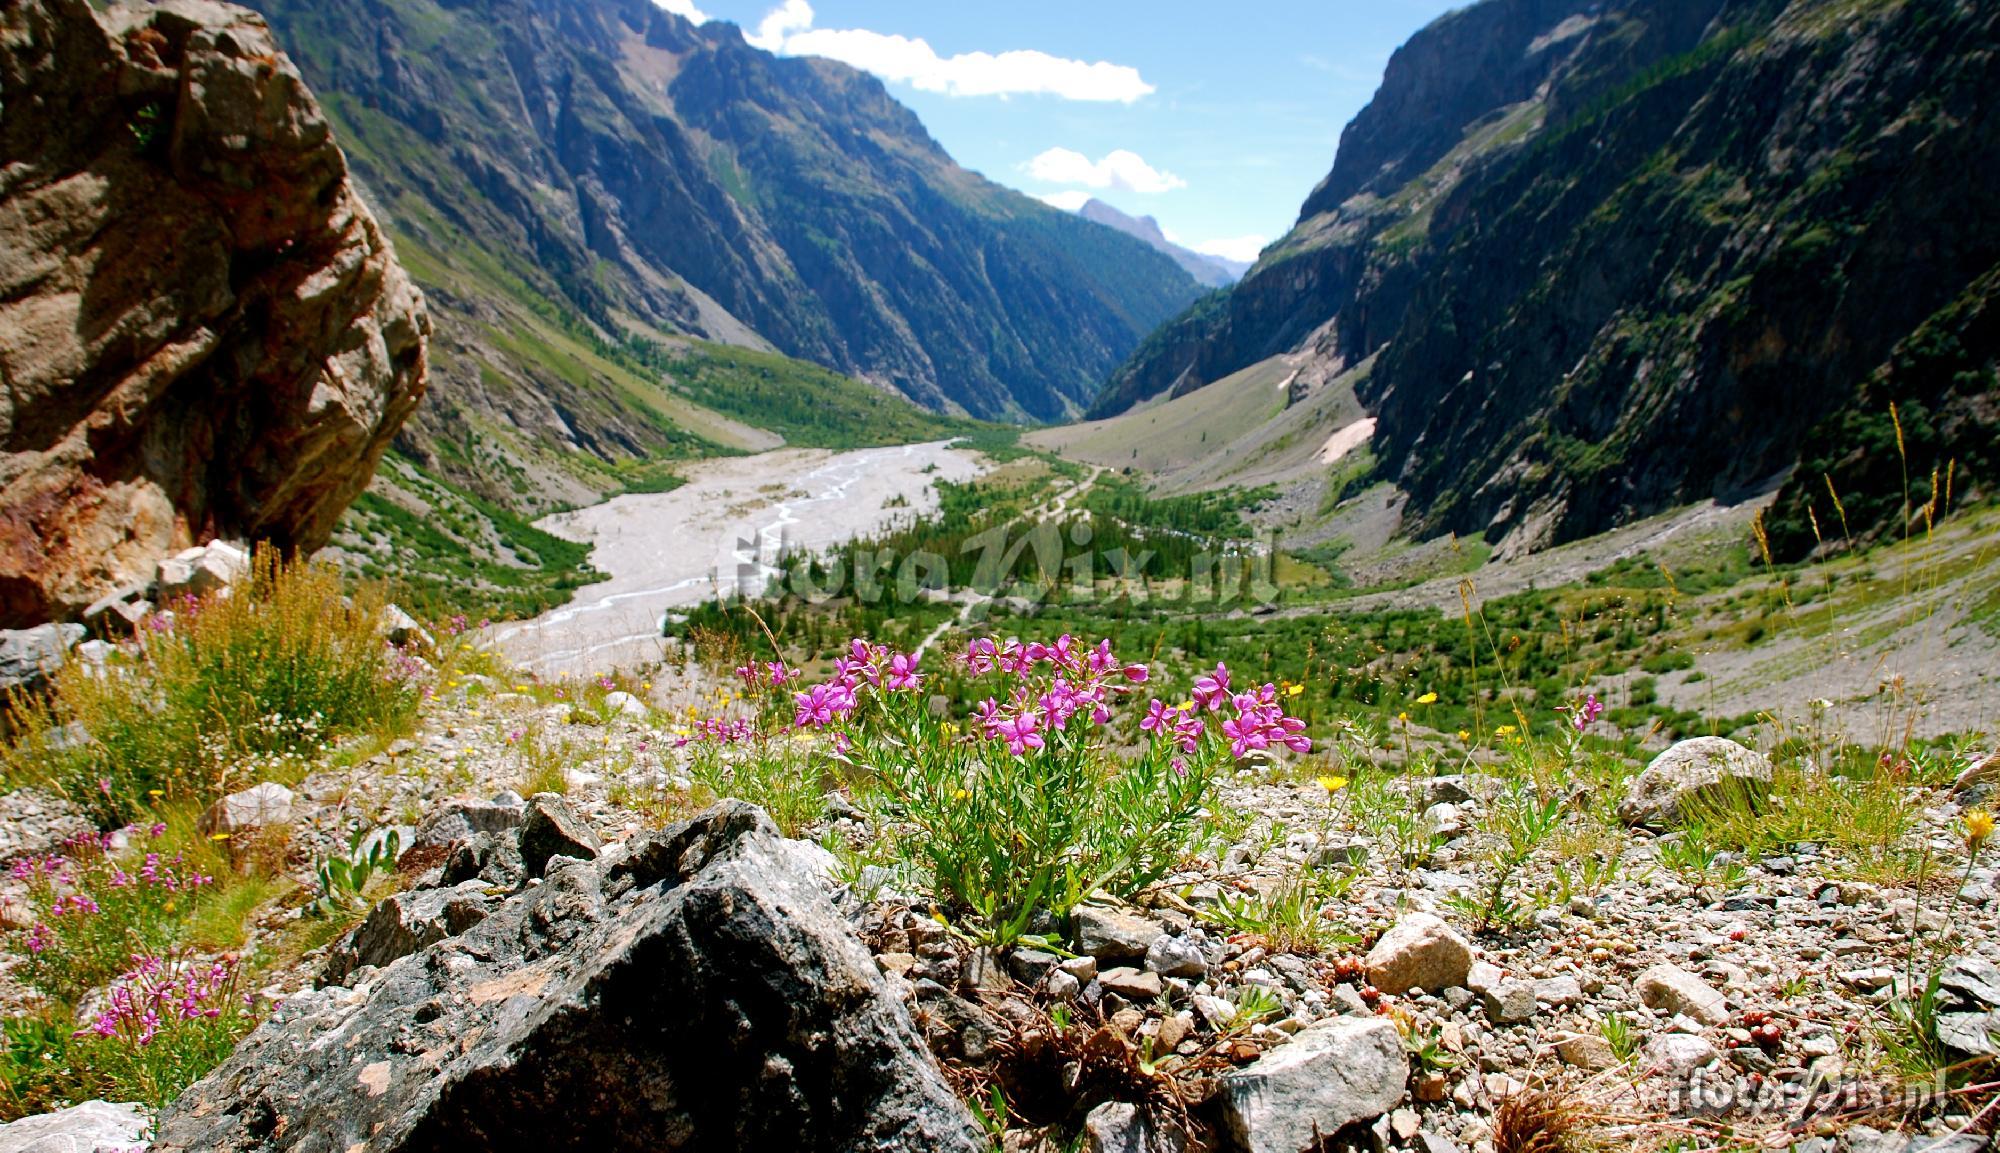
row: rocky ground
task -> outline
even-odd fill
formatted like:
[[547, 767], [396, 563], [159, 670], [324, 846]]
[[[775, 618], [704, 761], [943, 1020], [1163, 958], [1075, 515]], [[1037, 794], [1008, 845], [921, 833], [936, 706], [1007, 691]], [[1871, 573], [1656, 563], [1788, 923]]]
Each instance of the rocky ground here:
[[[1947, 951], [1940, 1001], [1959, 1059], [1994, 1052], [1986, 1029], [2000, 1024], [2000, 925], [1992, 864], [1965, 865], [1963, 815], [1992, 785], [1926, 793], [1912, 849], [1930, 849], [1938, 865], [1923, 885], [1869, 882], [1867, 863], [1806, 844], [1755, 863], [1710, 859], [1701, 878], [1672, 863], [1676, 834], [1636, 827], [1579, 832], [1530, 856], [1505, 889], [1525, 905], [1508, 929], [1479, 932], [1476, 910], [1493, 883], [1501, 780], [1481, 773], [1395, 780], [1364, 802], [1331, 782], [1267, 766], [1225, 783], [1205, 847], [1133, 905], [1091, 904], [1032, 947], [982, 950], [881, 869], [849, 867], [811, 844], [793, 854], [868, 947], [881, 980], [963, 1095], [984, 1102], [1000, 1084], [1015, 1114], [1005, 1147], [1035, 1150], [1084, 1120], [1087, 1149], [1305, 1148], [1319, 1136], [1374, 1149], [1507, 1151], [1535, 1119], [1623, 1139], [1717, 1141], [1725, 1123], [1752, 1140], [1830, 1149], [1981, 1148], [1992, 1123], [1989, 1092], [1917, 1114], [1906, 1134], [1883, 1057], [1886, 1003], [1933, 946]], [[443, 684], [416, 735], [230, 810], [234, 825], [287, 825], [295, 878], [309, 888], [313, 861], [347, 853], [357, 830], [398, 829], [402, 887], [347, 936], [270, 978], [263, 1000], [283, 1006], [324, 981], [309, 1003], [363, 1004], [400, 957], [455, 939], [540, 889], [553, 859], [623, 853], [714, 799], [692, 780], [677, 734], [695, 690], [561, 700], [534, 681], [464, 674]], [[10, 851], [59, 836], [75, 820], [59, 803], [18, 792], [6, 799]], [[836, 795], [802, 836], [839, 849], [868, 844], [872, 819]], [[301, 898], [264, 911], [254, 937], [273, 941], [308, 913]], [[1644, 777], [1627, 805], [1672, 805], [1674, 781], [1652, 789]], [[551, 758], [565, 792], [522, 797]]]

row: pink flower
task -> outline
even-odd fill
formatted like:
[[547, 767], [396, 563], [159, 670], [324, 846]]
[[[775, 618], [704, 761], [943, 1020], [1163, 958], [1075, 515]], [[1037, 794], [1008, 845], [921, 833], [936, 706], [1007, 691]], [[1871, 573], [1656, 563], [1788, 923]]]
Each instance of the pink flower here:
[[836, 718], [852, 710], [856, 704], [853, 692], [842, 684], [816, 685], [807, 692], [795, 694], [795, 727], [822, 727], [833, 724]]
[[1222, 732], [1231, 742], [1232, 754], [1239, 758], [1246, 756], [1248, 752], [1269, 749], [1270, 741], [1266, 728], [1257, 717], [1247, 715], [1225, 720], [1222, 724]]
[[1023, 756], [1028, 750], [1044, 748], [1046, 744], [1044, 738], [1036, 731], [1039, 725], [1036, 715], [1029, 711], [1024, 711], [1012, 717], [1003, 719], [997, 727], [996, 735], [1005, 741], [1011, 754], [1015, 756]]
[[919, 659], [917, 656], [898, 653], [891, 658], [885, 686], [892, 691], [917, 689], [922, 676], [917, 672]]
[[1576, 731], [1581, 733], [1594, 724], [1605, 707], [1593, 693], [1588, 695], [1584, 702], [1575, 707], [1572, 722]]
[[978, 638], [968, 643], [965, 659], [969, 671], [975, 675], [981, 675], [991, 672], [996, 666], [998, 648], [992, 638]]
[[1147, 715], [1140, 721], [1140, 729], [1162, 735], [1171, 728], [1176, 711], [1171, 709], [1158, 699], [1150, 699]]
[[1213, 673], [1197, 679], [1193, 684], [1192, 696], [1196, 706], [1212, 711], [1219, 711], [1229, 700], [1229, 673], [1225, 665], [1219, 662]]

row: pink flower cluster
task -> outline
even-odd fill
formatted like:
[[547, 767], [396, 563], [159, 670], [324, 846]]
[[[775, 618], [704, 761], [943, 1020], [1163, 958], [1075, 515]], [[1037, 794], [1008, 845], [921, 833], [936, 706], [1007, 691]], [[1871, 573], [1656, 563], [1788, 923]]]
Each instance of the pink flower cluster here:
[[1571, 723], [1577, 733], [1582, 733], [1594, 724], [1604, 710], [1604, 704], [1592, 693], [1587, 695], [1586, 699], [1572, 707]]
[[746, 688], [754, 692], [769, 688], [774, 689], [781, 688], [799, 678], [801, 674], [796, 670], [789, 668], [783, 660], [764, 663], [761, 668], [757, 662], [751, 661], [735, 669], [735, 675], [744, 682]]
[[234, 967], [227, 959], [204, 965], [178, 966], [156, 956], [133, 956], [134, 968], [121, 976], [112, 989], [107, 1002], [87, 1027], [75, 1031], [73, 1037], [122, 1038], [140, 1047], [151, 1044], [162, 1028], [177, 1022], [218, 1018], [233, 984]]
[[1066, 633], [1050, 643], [980, 638], [969, 643], [964, 659], [968, 670], [977, 676], [997, 672], [1016, 680], [1005, 706], [990, 696], [976, 708], [975, 719], [986, 738], [1005, 743], [1011, 755], [1020, 756], [1047, 746], [1048, 734], [1064, 731], [1080, 717], [1101, 726], [1111, 720], [1110, 700], [1130, 685], [1145, 682], [1150, 674], [1146, 665], [1120, 663], [1107, 639], [1086, 650]]
[[1220, 733], [1230, 741], [1232, 755], [1241, 758], [1253, 752], [1282, 747], [1301, 754], [1310, 752], [1313, 743], [1305, 734], [1305, 721], [1286, 715], [1275, 685], [1267, 683], [1251, 692], [1232, 693], [1228, 668], [1220, 662], [1213, 671], [1196, 679], [1188, 706], [1169, 706], [1156, 699], [1150, 702], [1148, 716], [1141, 721], [1142, 729], [1179, 743], [1184, 752], [1193, 753], [1207, 728], [1199, 712], [1221, 713], [1226, 707], [1235, 713], [1221, 722]]
[[747, 717], [726, 721], [719, 718], [706, 718], [693, 725], [690, 732], [677, 738], [673, 747], [680, 748], [692, 743], [733, 744], [751, 741], [759, 735], [755, 722]]
[[801, 728], [830, 726], [851, 713], [859, 705], [859, 694], [863, 688], [894, 692], [918, 690], [923, 680], [917, 656], [892, 651], [886, 646], [853, 639], [847, 654], [835, 659], [835, 680], [794, 694], [795, 726]]

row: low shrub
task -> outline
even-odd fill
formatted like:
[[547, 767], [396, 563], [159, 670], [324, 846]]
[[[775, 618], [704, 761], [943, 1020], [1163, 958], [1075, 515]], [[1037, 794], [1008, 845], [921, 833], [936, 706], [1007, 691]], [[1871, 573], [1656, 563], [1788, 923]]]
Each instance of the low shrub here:
[[136, 797], [204, 800], [263, 779], [294, 779], [335, 740], [358, 732], [406, 729], [414, 720], [427, 664], [385, 643], [380, 626], [383, 601], [365, 590], [348, 597], [336, 570], [320, 565], [282, 562], [271, 551], [260, 551], [247, 578], [224, 595], [187, 600], [154, 617], [142, 634], [139, 656], [99, 667], [76, 661], [59, 672], [47, 699], [15, 698], [8, 709], [16, 737], [0, 754], [0, 774], [11, 780], [46, 784], [90, 809], [105, 828], [136, 818]]
[[1223, 665], [1196, 682], [1191, 699], [1174, 706], [1153, 698], [1139, 727], [1151, 738], [1134, 757], [1115, 755], [1107, 731], [1116, 703], [1150, 678], [1147, 666], [1120, 662], [1107, 641], [1087, 650], [1065, 635], [1050, 644], [974, 640], [962, 659], [968, 672], [993, 690], [964, 724], [933, 708], [917, 658], [858, 640], [836, 664], [836, 678], [795, 694], [795, 727], [830, 732], [834, 757], [897, 830], [893, 847], [925, 878], [935, 898], [955, 912], [970, 914], [980, 938], [1002, 944], [1021, 936], [1039, 911], [1062, 916], [1096, 889], [1128, 895], [1161, 877], [1186, 855], [1216, 775], [1243, 757], [1278, 747], [1309, 750], [1303, 723], [1285, 715], [1273, 685], [1236, 693]]

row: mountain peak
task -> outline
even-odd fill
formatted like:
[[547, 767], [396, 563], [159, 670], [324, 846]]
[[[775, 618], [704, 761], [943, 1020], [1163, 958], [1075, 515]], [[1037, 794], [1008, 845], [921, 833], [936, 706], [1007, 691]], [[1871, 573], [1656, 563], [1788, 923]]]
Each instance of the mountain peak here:
[[1200, 284], [1211, 288], [1225, 286], [1234, 282], [1249, 268], [1249, 264], [1193, 251], [1168, 239], [1155, 218], [1149, 215], [1134, 217], [1093, 196], [1077, 210], [1077, 215], [1142, 240], [1156, 250], [1167, 255]]

